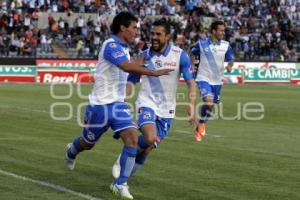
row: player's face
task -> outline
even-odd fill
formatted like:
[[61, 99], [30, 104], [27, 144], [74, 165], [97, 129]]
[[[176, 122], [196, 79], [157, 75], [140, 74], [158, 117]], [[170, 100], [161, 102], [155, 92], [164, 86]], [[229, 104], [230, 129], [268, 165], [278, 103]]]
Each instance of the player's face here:
[[134, 40], [137, 36], [138, 33], [137, 28], [137, 23], [134, 21], [132, 21], [128, 27], [122, 26], [122, 28], [121, 28], [124, 34], [124, 39], [127, 43], [131, 44], [130, 43], [134, 42]]
[[218, 25], [216, 30], [212, 30], [214, 31], [212, 32], [213, 36], [216, 40], [222, 40], [224, 38], [225, 34], [225, 26], [223, 25]]
[[162, 26], [154, 26], [151, 31], [151, 42], [152, 44], [151, 49], [154, 51], [158, 52], [162, 52], [164, 50], [167, 45], [170, 38], [170, 34], [168, 34], [165, 32], [165, 28]]

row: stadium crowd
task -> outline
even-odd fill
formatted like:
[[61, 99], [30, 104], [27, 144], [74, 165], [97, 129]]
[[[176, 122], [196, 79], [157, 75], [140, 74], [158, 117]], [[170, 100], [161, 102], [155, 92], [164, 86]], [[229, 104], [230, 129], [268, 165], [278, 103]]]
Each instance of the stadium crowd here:
[[[137, 48], [142, 49], [149, 43], [150, 29], [153, 19], [158, 16], [166, 17], [172, 25], [173, 42], [188, 50], [198, 38], [207, 36], [209, 22], [214, 18], [222, 19], [227, 23], [226, 38], [231, 44], [235, 51], [238, 60], [268, 60], [273, 61], [284, 60], [299, 61], [300, 45], [300, 2], [296, 0], [188, 0], [176, 1], [175, 5], [170, 5], [167, 0], [108, 0], [104, 1], [96, 0], [0, 0], [0, 55], [5, 56], [13, 55], [18, 56], [36, 56], [37, 52], [46, 53], [52, 51], [51, 45], [57, 41], [66, 49], [75, 48], [78, 56], [97, 57], [99, 47], [109, 34], [109, 24], [106, 16], [111, 16], [123, 10], [130, 11], [139, 17], [140, 39], [137, 43]], [[85, 19], [79, 14], [73, 24], [67, 17], [55, 18], [55, 13], [64, 12], [70, 17], [75, 13], [96, 13], [96, 19], [91, 18]], [[39, 13], [48, 12], [48, 29], [38, 29]]]

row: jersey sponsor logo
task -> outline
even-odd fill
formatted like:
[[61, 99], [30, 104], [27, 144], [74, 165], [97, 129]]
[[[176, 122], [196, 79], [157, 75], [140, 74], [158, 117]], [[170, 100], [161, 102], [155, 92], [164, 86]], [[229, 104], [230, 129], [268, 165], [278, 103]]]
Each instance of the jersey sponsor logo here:
[[110, 48], [116, 48], [117, 47], [116, 43], [113, 42], [109, 44]]
[[116, 58], [117, 58], [121, 57], [125, 55], [125, 53], [121, 51], [116, 51], [118, 52], [113, 53], [113, 57]]
[[176, 66], [176, 62], [164, 62], [164, 66], [170, 68], [175, 68]]
[[216, 53], [219, 52], [225, 52], [227, 50], [223, 49], [217, 48], [216, 47], [212, 47], [212, 51]]
[[178, 50], [172, 49], [172, 52], [176, 53], [180, 53], [182, 51]]

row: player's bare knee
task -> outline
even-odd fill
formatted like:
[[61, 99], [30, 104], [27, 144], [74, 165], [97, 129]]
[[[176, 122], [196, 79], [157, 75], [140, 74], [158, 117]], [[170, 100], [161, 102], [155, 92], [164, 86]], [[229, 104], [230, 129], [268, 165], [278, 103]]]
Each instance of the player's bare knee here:
[[89, 150], [93, 148], [95, 144], [88, 143], [86, 142], [81, 138], [80, 140], [80, 144], [83, 149], [85, 150]]
[[212, 110], [214, 106], [214, 103], [213, 102], [209, 102], [208, 104], [207, 102], [208, 109]]
[[89, 150], [93, 148], [95, 145], [96, 144], [88, 144], [85, 146], [84, 147], [85, 150]]
[[135, 147], [138, 145], [138, 137], [130, 137], [125, 144], [128, 146]]
[[148, 133], [148, 135], [144, 135], [145, 140], [148, 145], [151, 145], [155, 143], [156, 139], [156, 135], [154, 134], [149, 135]]
[[120, 135], [125, 145], [132, 147], [136, 147], [138, 144], [137, 130], [133, 128], [129, 128], [131, 129], [127, 129], [121, 132]]

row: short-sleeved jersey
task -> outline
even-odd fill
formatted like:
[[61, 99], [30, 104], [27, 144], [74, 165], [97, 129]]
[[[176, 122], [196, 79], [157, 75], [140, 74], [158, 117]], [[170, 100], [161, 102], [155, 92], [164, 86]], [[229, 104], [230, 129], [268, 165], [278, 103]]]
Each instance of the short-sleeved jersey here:
[[129, 50], [129, 46], [124, 42], [120, 40], [117, 36], [113, 35], [104, 42], [99, 53], [99, 57], [97, 66], [94, 86], [92, 92], [89, 96], [89, 100], [91, 104], [96, 105], [101, 105], [108, 104], [114, 102], [123, 102], [126, 96], [125, 92], [127, 80], [128, 73], [124, 72], [118, 65], [126, 61], [130, 60]]
[[[141, 84], [141, 88], [137, 99], [136, 104], [138, 108], [144, 107], [148, 107], [154, 110], [155, 114], [160, 117], [167, 118], [174, 118], [175, 114], [176, 102], [176, 93], [180, 77], [182, 73], [185, 80], [189, 80], [193, 79], [191, 64], [190, 60], [186, 52], [180, 48], [175, 46], [169, 43], [167, 47], [162, 53], [155, 53], [149, 49], [145, 50], [142, 54], [144, 57], [146, 62], [145, 67], [155, 70], [170, 68], [175, 70], [169, 73], [171, 74], [158, 77], [148, 76], [144, 76]], [[128, 80], [132, 82], [136, 82], [139, 81], [138, 75], [130, 74]]]
[[195, 55], [200, 55], [200, 61], [198, 70], [196, 78], [196, 81], [205, 81], [212, 85], [218, 85], [222, 84], [223, 75], [224, 71], [224, 61], [229, 62], [234, 62], [234, 56], [233, 51], [228, 41], [221, 40], [214, 44], [210, 38], [205, 39], [200, 39], [192, 49], [191, 53]]

